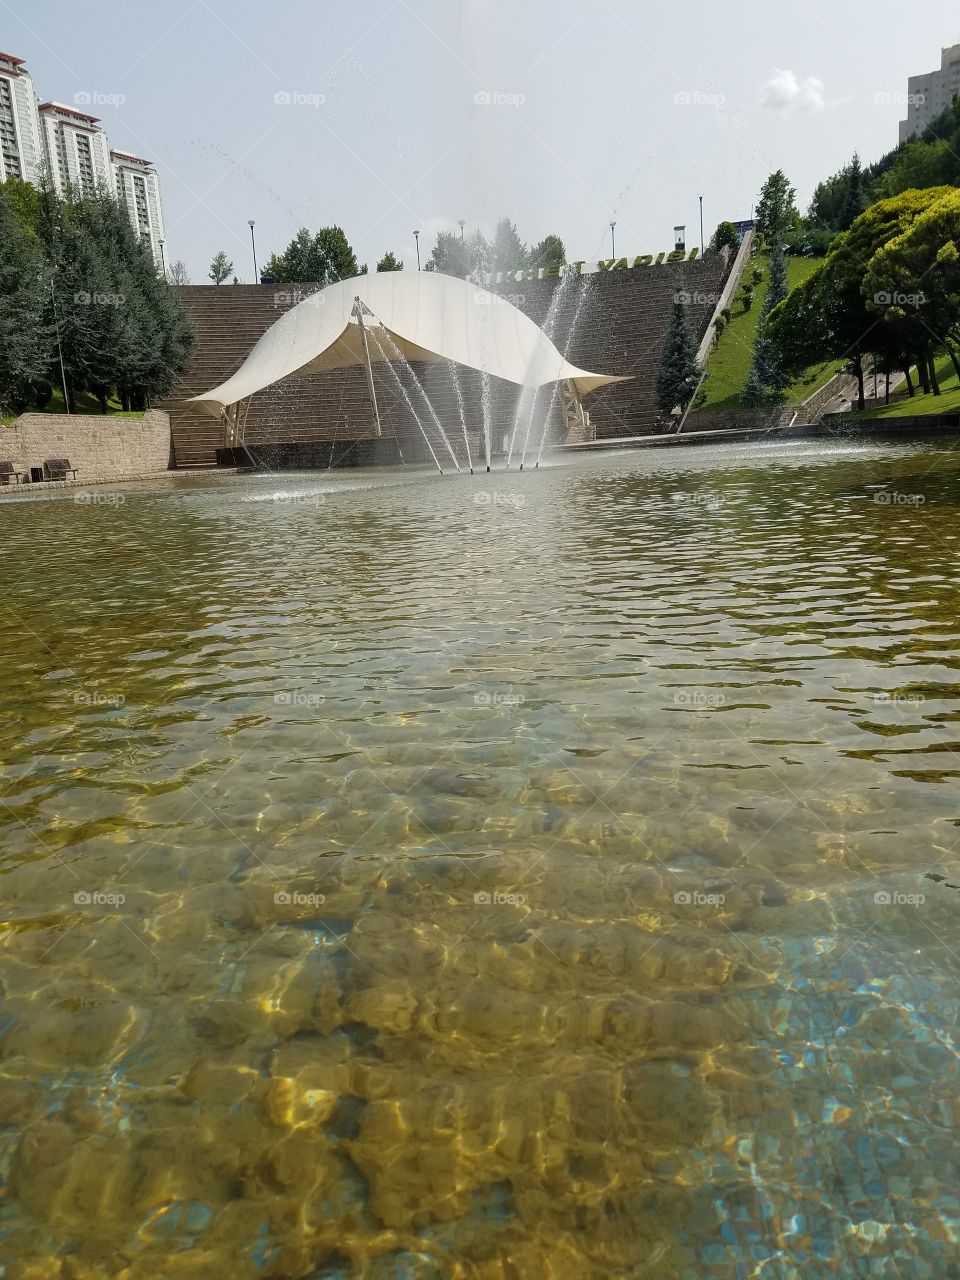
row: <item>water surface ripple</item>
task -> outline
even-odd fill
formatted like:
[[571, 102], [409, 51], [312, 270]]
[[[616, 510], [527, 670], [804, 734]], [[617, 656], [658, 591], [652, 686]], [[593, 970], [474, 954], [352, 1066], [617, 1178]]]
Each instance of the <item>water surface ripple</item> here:
[[952, 448], [832, 444], [761, 445], [604, 456], [534, 471], [443, 478], [404, 471], [192, 479], [0, 503], [2, 931], [0, 935], [0, 1270], [14, 1280], [254, 1277], [386, 1280], [728, 1280], [866, 1276], [938, 1280], [960, 1274], [957, 1146], [960, 661], [960, 457]]

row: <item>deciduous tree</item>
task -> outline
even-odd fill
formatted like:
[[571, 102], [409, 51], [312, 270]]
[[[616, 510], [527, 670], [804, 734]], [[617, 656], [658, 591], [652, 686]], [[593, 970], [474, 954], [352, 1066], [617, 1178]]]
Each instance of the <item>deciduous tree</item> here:
[[529, 266], [536, 268], [541, 268], [566, 265], [566, 253], [563, 241], [557, 235], [548, 235], [537, 245], [530, 250], [529, 257]]
[[343, 230], [338, 226], [323, 227], [313, 235], [306, 227], [301, 227], [283, 252], [271, 255], [266, 264], [265, 273], [278, 282], [291, 283], [304, 282], [316, 282], [323, 285], [360, 275], [356, 256]]
[[768, 328], [786, 370], [797, 375], [811, 365], [829, 360], [849, 360], [858, 378], [860, 407], [864, 401], [864, 358], [873, 353], [885, 358], [907, 358], [905, 352], [893, 350], [897, 342], [894, 328], [885, 330], [878, 312], [868, 307], [863, 289], [865, 278], [875, 254], [892, 240], [904, 233], [928, 208], [949, 192], [949, 187], [922, 191], [910, 191], [873, 205], [839, 238], [824, 263], [771, 314]]
[[886, 327], [895, 333], [897, 346], [915, 354], [922, 377], [925, 368], [935, 394], [940, 394], [934, 353], [941, 347], [949, 353], [960, 378], [960, 363], [952, 343], [960, 330], [960, 191], [950, 189], [931, 205], [901, 234], [890, 240], [872, 257], [861, 288], [868, 310], [881, 316]]
[[738, 246], [739, 240], [737, 229], [731, 221], [723, 221], [718, 226], [710, 242], [710, 249], [715, 252], [720, 252], [723, 248], [728, 246], [735, 250]]
[[234, 269], [234, 265], [225, 252], [221, 250], [214, 257], [210, 265], [209, 278], [218, 286], [231, 275]]

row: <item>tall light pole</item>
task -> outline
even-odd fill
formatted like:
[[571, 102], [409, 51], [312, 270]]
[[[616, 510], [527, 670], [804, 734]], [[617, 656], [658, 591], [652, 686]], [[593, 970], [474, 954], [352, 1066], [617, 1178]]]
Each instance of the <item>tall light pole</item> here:
[[166, 282], [167, 277], [167, 272], [165, 260], [165, 241], [161, 239], [158, 241], [161, 254], [163, 277]]
[[610, 221], [611, 239], [611, 246], [612, 258], [616, 259], [615, 237], [616, 221]]
[[255, 239], [255, 220], [251, 219], [248, 223], [251, 233], [251, 239], [253, 256], [254, 272], [254, 284], [259, 283], [259, 274], [257, 262]]
[[416, 244], [417, 262], [417, 268], [419, 272], [421, 269], [421, 263], [419, 243], [420, 231], [416, 229], [413, 233], [415, 237]]
[[461, 238], [461, 245], [465, 244], [464, 243], [464, 238], [465, 220], [461, 219], [458, 223], [460, 228]]
[[701, 242], [701, 257], [703, 257], [705, 252], [704, 239], [703, 203], [704, 199], [703, 195], [700, 195], [699, 199], [700, 207], [700, 220]]

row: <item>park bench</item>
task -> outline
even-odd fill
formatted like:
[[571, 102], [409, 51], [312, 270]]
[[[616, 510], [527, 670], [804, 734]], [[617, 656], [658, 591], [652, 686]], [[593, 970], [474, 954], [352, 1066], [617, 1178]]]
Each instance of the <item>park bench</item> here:
[[9, 484], [12, 478], [14, 484], [18, 484], [24, 473], [16, 469], [12, 461], [8, 460], [0, 460], [0, 485], [5, 485]]
[[69, 459], [60, 459], [54, 458], [45, 460], [44, 465], [45, 478], [50, 481], [65, 481], [68, 472], [74, 479], [78, 470], [71, 466]]

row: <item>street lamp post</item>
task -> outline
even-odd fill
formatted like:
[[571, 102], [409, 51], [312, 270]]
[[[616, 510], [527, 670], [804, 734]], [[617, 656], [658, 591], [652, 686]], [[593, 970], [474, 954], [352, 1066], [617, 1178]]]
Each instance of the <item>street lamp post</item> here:
[[461, 238], [461, 245], [465, 244], [464, 243], [464, 238], [465, 220], [461, 219], [458, 223], [460, 228]]
[[161, 239], [158, 241], [161, 254], [162, 268], [164, 280], [166, 281], [167, 277], [167, 272], [165, 260], [165, 241]]
[[705, 252], [704, 237], [703, 206], [704, 197], [701, 194], [699, 198], [700, 208], [700, 220], [701, 242], [701, 257], [703, 257]]
[[414, 234], [416, 243], [417, 265], [418, 272], [421, 270], [421, 263], [419, 241], [420, 231], [415, 229]]
[[251, 237], [254, 271], [254, 284], [258, 283], [259, 279], [259, 275], [256, 252], [255, 235], [255, 220], [251, 219], [248, 223], [251, 233]]
[[610, 221], [611, 239], [611, 248], [612, 258], [616, 259], [615, 233], [616, 227], [616, 221]]

